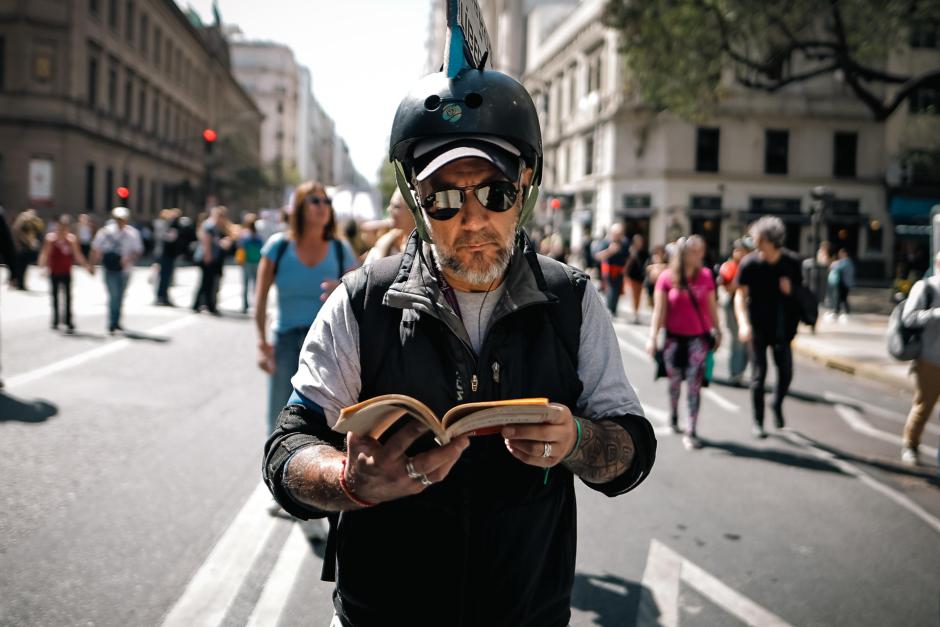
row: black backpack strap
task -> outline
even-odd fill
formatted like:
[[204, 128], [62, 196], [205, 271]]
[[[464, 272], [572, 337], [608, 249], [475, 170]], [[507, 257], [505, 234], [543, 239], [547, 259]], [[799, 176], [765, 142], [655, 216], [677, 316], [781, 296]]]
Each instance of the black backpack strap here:
[[338, 270], [337, 279], [341, 279], [344, 273], [345, 263], [345, 252], [342, 243], [339, 239], [332, 239], [334, 251], [337, 260]]
[[273, 276], [276, 277], [279, 267], [280, 262], [287, 250], [290, 242], [290, 241], [286, 236], [278, 242], [275, 249], [273, 259], [274, 267]]

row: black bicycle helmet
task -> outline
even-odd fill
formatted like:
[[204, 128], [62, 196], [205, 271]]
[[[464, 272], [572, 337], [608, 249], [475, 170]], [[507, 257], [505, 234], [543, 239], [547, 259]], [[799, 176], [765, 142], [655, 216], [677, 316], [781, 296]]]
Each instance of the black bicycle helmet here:
[[525, 199], [520, 223], [528, 218], [534, 207], [542, 172], [542, 141], [537, 111], [526, 88], [511, 77], [496, 71], [466, 68], [450, 80], [443, 71], [428, 75], [418, 81], [401, 102], [396, 112], [391, 131], [389, 158], [396, 166], [399, 187], [414, 212], [420, 235], [430, 242], [423, 219], [415, 204], [410, 188], [415, 174], [414, 147], [420, 140], [486, 136], [495, 137], [508, 142], [517, 149], [526, 166], [533, 169], [533, 178]]

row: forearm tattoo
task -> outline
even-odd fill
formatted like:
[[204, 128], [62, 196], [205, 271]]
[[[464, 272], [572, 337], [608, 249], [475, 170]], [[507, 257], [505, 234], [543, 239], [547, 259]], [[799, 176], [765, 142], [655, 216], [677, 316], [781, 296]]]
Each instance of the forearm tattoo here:
[[604, 483], [612, 480], [626, 472], [632, 463], [636, 451], [632, 438], [626, 430], [612, 421], [602, 420], [596, 422], [581, 418], [582, 436], [580, 445], [564, 463], [567, 468], [590, 483]]
[[349, 509], [351, 504], [343, 492], [339, 482], [339, 475], [342, 470], [341, 464], [343, 457], [341, 453], [326, 445], [314, 445], [300, 450], [290, 461], [284, 473], [284, 486], [293, 498], [302, 503], [327, 511], [337, 511]]

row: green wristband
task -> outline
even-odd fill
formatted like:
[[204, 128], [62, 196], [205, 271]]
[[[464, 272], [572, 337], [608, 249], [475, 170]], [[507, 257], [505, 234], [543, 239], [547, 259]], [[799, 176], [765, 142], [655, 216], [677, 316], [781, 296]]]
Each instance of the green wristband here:
[[568, 459], [577, 451], [579, 446], [582, 439], [582, 426], [581, 421], [577, 417], [573, 417], [577, 428], [577, 439], [575, 445], [566, 457], [561, 461], [563, 462]]

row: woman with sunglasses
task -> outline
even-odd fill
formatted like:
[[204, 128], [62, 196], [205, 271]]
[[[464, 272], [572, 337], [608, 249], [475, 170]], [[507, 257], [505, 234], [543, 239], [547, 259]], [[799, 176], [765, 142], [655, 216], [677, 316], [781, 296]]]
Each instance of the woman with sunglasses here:
[[[322, 183], [306, 182], [295, 190], [286, 232], [272, 235], [262, 249], [258, 270], [255, 303], [255, 316], [259, 351], [258, 366], [270, 375], [268, 411], [268, 432], [273, 431], [277, 415], [287, 403], [292, 392], [291, 378], [295, 373], [303, 340], [322, 304], [337, 285], [342, 274], [357, 267], [356, 256], [348, 245], [336, 239], [336, 221], [331, 202]], [[277, 286], [277, 316], [272, 325], [272, 341], [267, 338], [267, 298], [272, 284]]]

